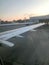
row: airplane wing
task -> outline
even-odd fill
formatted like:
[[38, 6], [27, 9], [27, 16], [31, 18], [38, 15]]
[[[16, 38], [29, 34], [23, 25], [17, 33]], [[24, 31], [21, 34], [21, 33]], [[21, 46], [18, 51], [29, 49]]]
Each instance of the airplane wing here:
[[14, 44], [10, 42], [6, 41], [9, 39], [15, 36], [19, 36], [21, 34], [33, 29], [34, 30], [36, 28], [41, 26], [45, 24], [46, 23], [40, 23], [38, 24], [32, 25], [20, 28], [8, 31], [0, 33], [0, 42], [4, 44], [5, 44], [10, 47], [14, 46]]

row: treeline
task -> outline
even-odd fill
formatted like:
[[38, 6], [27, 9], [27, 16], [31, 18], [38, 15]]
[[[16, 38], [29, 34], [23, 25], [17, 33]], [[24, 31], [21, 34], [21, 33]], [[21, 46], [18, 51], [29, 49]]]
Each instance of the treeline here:
[[0, 24], [4, 24], [13, 23], [20, 23], [29, 22], [29, 19], [23, 20], [19, 19], [21, 20], [19, 20], [7, 21], [0, 20]]

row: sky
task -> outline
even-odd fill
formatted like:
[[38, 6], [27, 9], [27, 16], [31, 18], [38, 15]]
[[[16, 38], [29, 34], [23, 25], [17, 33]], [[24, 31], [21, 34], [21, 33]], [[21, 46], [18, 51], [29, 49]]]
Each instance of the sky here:
[[28, 18], [32, 16], [36, 16], [47, 15], [49, 14], [49, 0], [0, 0], [0, 19], [5, 20], [15, 20]]

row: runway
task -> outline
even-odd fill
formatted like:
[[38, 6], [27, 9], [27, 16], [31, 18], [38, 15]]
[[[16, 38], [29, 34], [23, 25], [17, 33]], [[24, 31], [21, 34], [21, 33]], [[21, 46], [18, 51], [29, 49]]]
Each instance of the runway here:
[[0, 26], [0, 32], [8, 31], [11, 30], [15, 29], [26, 26], [27, 25], [22, 24], [24, 25], [20, 24], [16, 24], [18, 25], [12, 25]]

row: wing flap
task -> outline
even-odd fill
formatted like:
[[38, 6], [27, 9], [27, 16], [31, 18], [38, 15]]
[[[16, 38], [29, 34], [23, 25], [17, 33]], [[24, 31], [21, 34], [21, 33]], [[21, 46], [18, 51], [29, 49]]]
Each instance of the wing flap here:
[[13, 47], [15, 45], [11, 42], [5, 41], [4, 40], [0, 40], [0, 44], [6, 45], [10, 47]]

